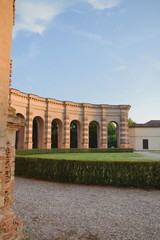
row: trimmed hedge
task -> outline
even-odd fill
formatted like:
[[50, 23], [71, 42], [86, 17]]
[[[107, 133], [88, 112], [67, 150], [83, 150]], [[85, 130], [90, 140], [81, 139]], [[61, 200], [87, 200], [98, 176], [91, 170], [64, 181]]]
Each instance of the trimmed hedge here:
[[99, 161], [95, 162], [95, 161], [60, 160], [44, 159], [20, 157], [16, 157], [16, 165], [15, 172], [17, 176], [21, 176], [52, 181], [53, 181], [82, 184], [100, 185], [123, 186], [130, 187], [151, 188], [155, 188], [160, 189], [160, 161], [140, 162], [133, 161], [117, 162], [109, 161], [103, 162]]
[[131, 148], [106, 148], [102, 149], [94, 148], [80, 149], [76, 148], [64, 149], [53, 148], [51, 149], [20, 149], [16, 150], [16, 155], [28, 155], [41, 154], [58, 153], [87, 153], [106, 152], [112, 153], [113, 152], [133, 152], [133, 149]]

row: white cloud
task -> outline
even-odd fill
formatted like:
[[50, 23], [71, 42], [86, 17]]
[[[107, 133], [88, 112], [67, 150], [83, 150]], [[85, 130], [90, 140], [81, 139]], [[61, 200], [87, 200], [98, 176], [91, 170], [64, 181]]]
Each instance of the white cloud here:
[[54, 19], [60, 14], [61, 14], [68, 8], [72, 6], [76, 5], [76, 3], [87, 2], [92, 5], [92, 7], [98, 10], [107, 9], [115, 7], [123, 0], [16, 0], [16, 24], [15, 24], [13, 36], [15, 37], [19, 31], [25, 31], [35, 33], [42, 35], [50, 22]]
[[112, 45], [113, 44], [109, 41], [105, 39], [100, 35], [94, 33], [88, 32], [81, 30], [74, 30], [76, 29], [72, 30], [72, 33], [76, 35], [80, 35], [81, 36], [89, 39], [94, 40], [102, 44]]
[[108, 71], [114, 71], [112, 72], [125, 70], [127, 69], [127, 66], [125, 65], [120, 66], [115, 68], [113, 68]]
[[93, 6], [93, 8], [102, 10], [105, 9], [109, 9], [117, 6], [123, 1], [121, 0], [84, 0], [86, 1]]
[[45, 30], [50, 22], [52, 20], [57, 16], [64, 11], [66, 5], [57, 1], [45, 0], [17, 0], [16, 3], [16, 24], [14, 30], [14, 36], [20, 31], [27, 31], [35, 33], [42, 34]]
[[113, 43], [110, 41], [106, 39], [101, 35], [91, 32], [82, 30], [81, 29], [77, 29], [74, 27], [70, 25], [64, 24], [63, 25], [59, 24], [55, 26], [62, 31], [67, 32], [71, 34], [77, 35], [82, 37], [88, 39], [95, 41], [101, 44], [108, 45], [112, 45], [113, 47]]

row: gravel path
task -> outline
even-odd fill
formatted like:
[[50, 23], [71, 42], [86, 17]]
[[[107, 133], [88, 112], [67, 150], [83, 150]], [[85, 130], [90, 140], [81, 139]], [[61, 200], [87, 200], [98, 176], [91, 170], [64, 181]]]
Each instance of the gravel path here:
[[79, 185], [48, 182], [30, 179], [16, 178], [15, 185], [15, 195], [14, 204], [15, 212], [25, 221], [24, 235], [25, 235], [24, 239], [31, 240], [160, 240], [160, 191], [156, 190], [152, 191], [147, 191], [139, 189], [119, 188], [95, 186], [89, 186]]
[[136, 153], [141, 154], [147, 157], [143, 157], [141, 158], [153, 159], [157, 159], [158, 160], [159, 159], [160, 161], [160, 154], [148, 152], [146, 151], [147, 152], [143, 151], [138, 151], [134, 153]]

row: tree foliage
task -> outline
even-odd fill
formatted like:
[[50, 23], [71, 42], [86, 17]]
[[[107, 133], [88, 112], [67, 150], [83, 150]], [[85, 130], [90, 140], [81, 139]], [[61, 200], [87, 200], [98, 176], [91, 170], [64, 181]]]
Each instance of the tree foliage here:
[[130, 117], [128, 120], [128, 125], [131, 126], [134, 124], [136, 124], [135, 120], [134, 122]]
[[111, 135], [115, 135], [116, 133], [116, 127], [114, 123], [113, 122], [109, 122], [108, 127], [108, 135], [110, 136]]
[[117, 130], [116, 126], [113, 122], [109, 122], [107, 128], [108, 126], [107, 130], [108, 134], [108, 148], [115, 147], [113, 148], [117, 148]]

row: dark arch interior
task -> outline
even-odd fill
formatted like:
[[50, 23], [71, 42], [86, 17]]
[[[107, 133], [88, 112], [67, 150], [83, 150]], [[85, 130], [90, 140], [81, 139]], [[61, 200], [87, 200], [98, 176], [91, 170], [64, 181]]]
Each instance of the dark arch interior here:
[[78, 148], [78, 128], [77, 123], [74, 119], [70, 124], [70, 148]]
[[38, 148], [38, 129], [39, 125], [38, 127], [39, 124], [37, 119], [35, 117], [33, 120], [33, 124], [32, 137], [33, 147], [32, 145], [33, 149]]
[[90, 122], [89, 127], [89, 148], [97, 148], [98, 146], [98, 126], [96, 122], [95, 121], [91, 121], [93, 122]]
[[57, 120], [53, 120], [52, 122], [51, 133], [51, 148], [58, 148], [58, 134], [59, 130], [58, 132], [59, 126], [58, 121]]

